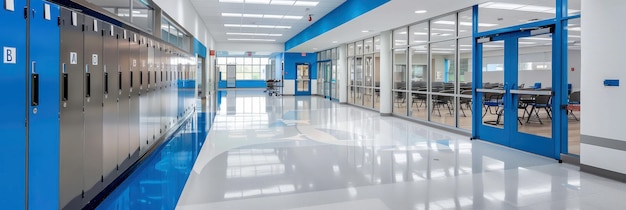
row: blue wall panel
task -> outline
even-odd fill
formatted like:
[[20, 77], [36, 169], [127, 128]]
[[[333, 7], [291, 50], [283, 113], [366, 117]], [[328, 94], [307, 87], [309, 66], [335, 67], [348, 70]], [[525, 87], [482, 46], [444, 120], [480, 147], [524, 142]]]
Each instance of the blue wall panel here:
[[373, 9], [390, 1], [391, 0], [348, 0], [313, 24], [293, 37], [285, 43], [285, 51], [295, 47], [326, 32], [335, 28]]
[[305, 57], [300, 53], [284, 53], [283, 59], [284, 65], [284, 80], [296, 80], [296, 63], [306, 63], [310, 64], [309, 74], [311, 79], [317, 79], [317, 68], [316, 61], [317, 63], [317, 58], [315, 53], [307, 53]]
[[194, 53], [201, 57], [206, 58], [207, 56], [206, 57], [207, 50], [206, 46], [205, 46], [198, 40], [194, 38]]
[[[29, 101], [30, 108], [29, 113], [29, 172], [29, 209], [44, 209], [59, 206], [59, 119], [58, 119], [60, 95], [59, 91], [60, 81], [59, 63], [60, 33], [56, 18], [59, 14], [59, 7], [55, 5], [50, 5], [51, 9], [50, 20], [43, 19], [43, 15], [35, 15], [31, 17], [30, 30], [30, 60], [29, 71], [39, 75], [39, 102], [36, 106]], [[31, 7], [36, 13], [43, 14], [44, 0], [31, 0]], [[29, 86], [31, 97], [33, 92], [32, 82]]]
[[25, 196], [26, 136], [25, 119], [27, 105], [25, 92], [26, 82], [26, 22], [23, 16], [23, 9], [26, 5], [25, 1], [19, 0], [15, 2], [14, 11], [6, 10], [4, 4], [0, 8], [0, 21], [5, 29], [0, 35], [0, 49], [2, 49], [2, 56], [3, 60], [0, 64], [0, 89], [4, 90], [3, 98], [0, 104], [0, 108], [3, 112], [0, 122], [0, 147], [2, 150], [0, 153], [0, 185], [0, 205], [2, 209], [25, 209]]

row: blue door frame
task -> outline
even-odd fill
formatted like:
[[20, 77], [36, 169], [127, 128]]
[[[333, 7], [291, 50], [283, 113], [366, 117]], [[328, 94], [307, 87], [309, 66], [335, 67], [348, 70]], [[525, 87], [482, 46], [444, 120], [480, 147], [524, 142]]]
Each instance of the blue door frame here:
[[[504, 129], [482, 125], [482, 115], [473, 115], [472, 121], [473, 125], [472, 134], [472, 139], [480, 139], [560, 160], [560, 153], [567, 153], [568, 139], [567, 132], [568, 128], [566, 111], [560, 106], [567, 104], [567, 71], [565, 67], [567, 63], [567, 32], [566, 28], [568, 19], [579, 18], [580, 16], [567, 17], [567, 0], [556, 0], [556, 14], [555, 18], [483, 32], [478, 32], [478, 6], [473, 6], [473, 69], [475, 69], [473, 76], [473, 99], [482, 98], [482, 93], [477, 93], [477, 89], [482, 88], [482, 45], [477, 42], [478, 38], [491, 37], [493, 41], [505, 40], [505, 64], [509, 71], [505, 73], [505, 83], [509, 83], [505, 89], [504, 103], [510, 106], [518, 100], [511, 96], [510, 90], [516, 88], [517, 79], [518, 47], [517, 38], [530, 36], [530, 32], [520, 30], [525, 28], [550, 27], [554, 28], [552, 44], [552, 86], [553, 90], [552, 103], [552, 133], [551, 138], [542, 137], [518, 132], [517, 117], [505, 119]], [[517, 106], [506, 109], [505, 115], [512, 116], [517, 116]], [[482, 103], [473, 103], [474, 110], [482, 110]]]

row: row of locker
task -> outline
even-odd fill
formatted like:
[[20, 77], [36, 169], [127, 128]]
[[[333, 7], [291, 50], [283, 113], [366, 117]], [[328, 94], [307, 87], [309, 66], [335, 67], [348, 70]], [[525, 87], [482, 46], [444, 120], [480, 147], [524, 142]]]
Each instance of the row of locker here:
[[0, 12], [0, 21], [7, 24], [11, 31], [6, 30], [0, 34], [0, 44], [3, 48], [3, 61], [0, 73], [0, 89], [5, 90], [6, 96], [1, 106], [7, 117], [0, 123], [0, 147], [7, 152], [0, 152], [0, 162], [4, 168], [0, 172], [0, 179], [4, 187], [0, 188], [0, 205], [9, 209], [44, 209], [56, 206], [60, 209], [74, 209], [83, 208], [151, 148], [186, 115], [195, 110], [195, 88], [178, 88], [179, 81], [194, 80], [195, 58], [167, 44], [70, 9], [40, 0], [12, 0]]

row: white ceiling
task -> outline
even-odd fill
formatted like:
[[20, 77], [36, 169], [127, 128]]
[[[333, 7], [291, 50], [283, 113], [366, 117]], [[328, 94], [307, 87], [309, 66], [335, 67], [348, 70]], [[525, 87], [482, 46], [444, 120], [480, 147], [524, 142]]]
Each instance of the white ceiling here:
[[[208, 27], [217, 43], [267, 43], [269, 42], [233, 41], [228, 41], [228, 38], [241, 38], [274, 39], [277, 44], [282, 44], [320, 18], [344, 2], [346, 0], [306, 0], [321, 2], [315, 7], [310, 7], [310, 11], [304, 11], [307, 7], [228, 3], [220, 3], [216, 0], [191, 0]], [[381, 32], [418, 22], [489, 1], [485, 0], [466, 0], [462, 1], [456, 0], [391, 0], [391, 1], [340, 26], [289, 50], [291, 52], [314, 52], [335, 47], [342, 43], [352, 42], [377, 35]], [[508, 26], [522, 24], [534, 19], [544, 19], [555, 15], [548, 12], [533, 12], [508, 9], [491, 9], [483, 8], [479, 19], [479, 23], [498, 24], [491, 27], [480, 27], [481, 31]], [[302, 20], [292, 20], [257, 18], [222, 17], [220, 13], [238, 13], [284, 15], [303, 16]], [[513, 4], [541, 6], [554, 8], [555, 0], [495, 0], [493, 1]], [[230, 28], [223, 26], [226, 24], [252, 24], [275, 25], [290, 25], [291, 29]], [[228, 32], [249, 33], [279, 33], [284, 35], [279, 37], [257, 36], [243, 36], [227, 35]], [[580, 0], [570, 0], [570, 9], [580, 10]], [[461, 22], [471, 22], [471, 12], [467, 11], [460, 18]], [[570, 31], [571, 41], [579, 41], [579, 31]], [[461, 32], [470, 34], [472, 29], [468, 26], [461, 26]], [[442, 29], [453, 28], [439, 23], [436, 27]], [[308, 22], [308, 14], [313, 14], [313, 22]], [[422, 14], [416, 14], [415, 10], [428, 10]], [[437, 20], [454, 20], [447, 17], [443, 17]], [[254, 48], [247, 51], [255, 51]], [[361, 32], [365, 30], [369, 32]]]
[[[258, 4], [227, 3], [216, 0], [190, 0], [195, 7], [197, 11], [206, 24], [216, 42], [243, 42], [241, 41], [230, 41], [227, 39], [268, 39], [277, 41], [259, 41], [265, 43], [277, 43], [281, 44], [285, 42], [295, 35], [344, 2], [346, 0], [301, 0], [320, 2], [315, 6], [297, 6]], [[291, 16], [302, 16], [302, 19], [280, 19], [268, 18], [246, 17], [223, 17], [221, 13], [256, 14], [270, 15]], [[291, 26], [291, 29], [252, 28], [226, 27], [223, 24], [267, 25]], [[246, 33], [269, 34], [280, 34], [283, 36], [241, 35], [227, 35], [227, 33]], [[307, 21], [310, 13], [312, 16], [312, 21]], [[246, 43], [251, 41], [242, 41]], [[254, 49], [249, 50], [254, 52]]]

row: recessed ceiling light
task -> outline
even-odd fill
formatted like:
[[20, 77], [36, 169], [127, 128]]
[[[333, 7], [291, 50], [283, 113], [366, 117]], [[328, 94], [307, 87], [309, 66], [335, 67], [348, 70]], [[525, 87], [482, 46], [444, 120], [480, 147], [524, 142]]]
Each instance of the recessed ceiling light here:
[[232, 38], [227, 39], [230, 41], [261, 41], [272, 42], [277, 40], [271, 39], [244, 39]]
[[332, 41], [332, 43], [338, 43], [338, 41]]
[[294, 6], [315, 6], [320, 2], [308, 1], [296, 1], [294, 4]]
[[369, 30], [362, 30], [363, 33], [367, 33], [371, 31]]
[[288, 1], [278, 0], [274, 0], [269, 4], [274, 5], [286, 5], [291, 6], [296, 2], [294, 1]]
[[229, 32], [225, 34], [230, 35], [235, 35], [252, 36], [282, 36], [282, 34], [277, 34], [261, 33], [241, 33]]
[[290, 29], [291, 27], [292, 26], [287, 26], [269, 25], [255, 25], [237, 24], [224, 24], [224, 27], [234, 27], [251, 28], [267, 28], [284, 29]]
[[219, 0], [220, 3], [236, 3], [257, 4], [275, 5], [282, 6], [306, 6], [313, 7], [319, 4], [319, 2], [317, 1], [303, 1], [283, 0], [232, 0]]
[[318, 50], [318, 48], [313, 48], [313, 50]]
[[427, 12], [427, 10], [416, 10], [415, 13], [418, 14], [422, 14]]

